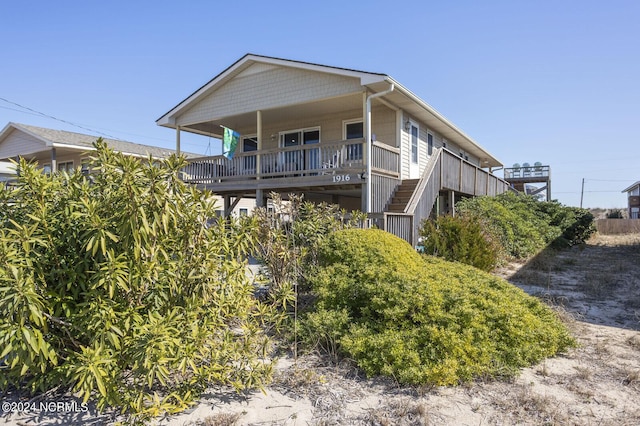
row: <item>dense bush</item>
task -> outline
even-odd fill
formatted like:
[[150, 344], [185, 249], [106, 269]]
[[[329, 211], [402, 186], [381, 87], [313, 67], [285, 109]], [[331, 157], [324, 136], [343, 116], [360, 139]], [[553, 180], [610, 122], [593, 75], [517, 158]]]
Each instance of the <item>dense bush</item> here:
[[492, 235], [484, 230], [480, 221], [473, 217], [439, 216], [436, 220], [426, 220], [420, 229], [420, 233], [424, 253], [440, 257], [450, 261], [458, 261], [489, 272], [496, 266], [500, 257], [500, 246]]
[[389, 375], [401, 383], [449, 385], [471, 380], [475, 377], [508, 375], [520, 368], [563, 350], [575, 343], [552, 311], [537, 300], [505, 281], [472, 267], [432, 257], [423, 258], [404, 241], [383, 231], [353, 229], [334, 232], [321, 245], [319, 253], [320, 269], [311, 279], [317, 298], [315, 310], [306, 314], [301, 326], [303, 336], [309, 344], [341, 353], [351, 358], [369, 375]]
[[509, 256], [517, 258], [525, 258], [535, 254], [547, 246], [562, 247], [570, 246], [584, 242], [595, 230], [591, 213], [585, 209], [564, 206], [556, 201], [542, 202], [530, 196], [505, 193], [495, 197], [480, 197], [464, 199], [455, 206], [460, 216], [474, 218], [482, 223], [483, 228], [496, 237]]
[[245, 272], [244, 256], [255, 242], [255, 226], [249, 222], [221, 221], [208, 226], [207, 219], [216, 216], [213, 196], [183, 184], [177, 176], [185, 160], [174, 157], [158, 164], [146, 163], [114, 153], [98, 140], [92, 175], [57, 173], [50, 176], [22, 161], [17, 187], [0, 189], [0, 334], [0, 388], [16, 387], [34, 392], [52, 389], [72, 390], [85, 400], [96, 399], [99, 407], [114, 406], [139, 418], [186, 409], [211, 382], [231, 385], [239, 389], [263, 385], [270, 379], [271, 365], [263, 359], [269, 344], [262, 325], [281, 319], [273, 307], [276, 301], [258, 301]]

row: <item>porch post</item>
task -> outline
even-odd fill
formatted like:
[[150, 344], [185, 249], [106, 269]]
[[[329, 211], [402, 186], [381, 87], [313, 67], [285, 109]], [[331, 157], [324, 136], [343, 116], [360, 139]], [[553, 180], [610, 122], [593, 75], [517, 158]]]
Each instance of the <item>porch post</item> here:
[[256, 168], [256, 179], [260, 179], [261, 171], [261, 161], [262, 139], [262, 118], [261, 109], [256, 112], [257, 116], [257, 139]]
[[451, 215], [451, 216], [455, 217], [455, 191], [451, 190], [450, 192], [449, 190], [449, 208]]
[[180, 126], [176, 126], [176, 154], [179, 155], [180, 155]]
[[257, 189], [256, 192], [256, 207], [265, 207], [266, 205], [263, 189]]
[[229, 195], [225, 195], [224, 198], [224, 217], [227, 218], [231, 215], [230, 208], [231, 203]]
[[56, 151], [55, 147], [52, 147], [51, 150], [51, 173], [53, 173], [57, 172], [57, 164]]
[[372, 114], [371, 110], [372, 108], [371, 104], [373, 99], [381, 97], [390, 93], [394, 90], [395, 86], [392, 82], [388, 89], [382, 92], [378, 92], [367, 96], [365, 91], [365, 135], [366, 153], [365, 157], [366, 165], [366, 208], [365, 213], [372, 213], [372, 157]]
[[[365, 147], [368, 143], [369, 121], [367, 106], [367, 92], [363, 90], [363, 121], [364, 133], [365, 141], [364, 139]], [[361, 209], [363, 212], [367, 212], [369, 192], [368, 180], [369, 182], [368, 176], [365, 176], [365, 182], [362, 186], [361, 197]], [[363, 158], [365, 162], [368, 161], [367, 152], [366, 147], [363, 151]]]

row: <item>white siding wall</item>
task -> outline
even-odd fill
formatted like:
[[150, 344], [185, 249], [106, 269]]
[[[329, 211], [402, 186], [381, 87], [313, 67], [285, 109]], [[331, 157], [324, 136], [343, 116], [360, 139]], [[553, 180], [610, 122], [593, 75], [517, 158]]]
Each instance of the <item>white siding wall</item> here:
[[[422, 173], [428, 159], [428, 141], [427, 134], [430, 133], [433, 135], [434, 148], [443, 148], [445, 141], [447, 149], [458, 155], [461, 151], [458, 145], [446, 139], [440, 134], [429, 128], [425, 124], [404, 113], [402, 119], [401, 142], [401, 179], [407, 179], [410, 174], [409, 170], [410, 166], [411, 156], [410, 135], [404, 129], [404, 123], [408, 120], [410, 120], [419, 126], [419, 132], [418, 151], [419, 155], [420, 173]], [[480, 166], [479, 159], [465, 152], [464, 154], [468, 156], [468, 161], [476, 165]]]
[[257, 69], [250, 68], [214, 92], [208, 95], [189, 110], [182, 114], [177, 120], [178, 125], [202, 122], [221, 117], [307, 102], [352, 93], [358, 93], [362, 91], [359, 79], [285, 67], [274, 68], [270, 67]]

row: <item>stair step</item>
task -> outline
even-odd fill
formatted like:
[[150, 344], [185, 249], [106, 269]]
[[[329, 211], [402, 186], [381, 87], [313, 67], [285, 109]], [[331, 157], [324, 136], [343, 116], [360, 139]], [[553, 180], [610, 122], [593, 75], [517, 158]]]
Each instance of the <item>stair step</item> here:
[[387, 212], [396, 212], [394, 213], [404, 212], [407, 204], [413, 195], [416, 187], [420, 179], [408, 179], [403, 181], [397, 188], [392, 197], [391, 202], [387, 208]]

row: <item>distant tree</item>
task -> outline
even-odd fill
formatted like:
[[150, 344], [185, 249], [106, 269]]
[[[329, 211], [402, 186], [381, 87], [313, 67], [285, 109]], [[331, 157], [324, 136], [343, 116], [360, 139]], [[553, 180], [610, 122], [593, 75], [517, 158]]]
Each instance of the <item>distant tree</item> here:
[[609, 211], [608, 211], [606, 215], [606, 218], [609, 219], [620, 219], [624, 218], [624, 216], [622, 210], [618, 209], [613, 209]]

